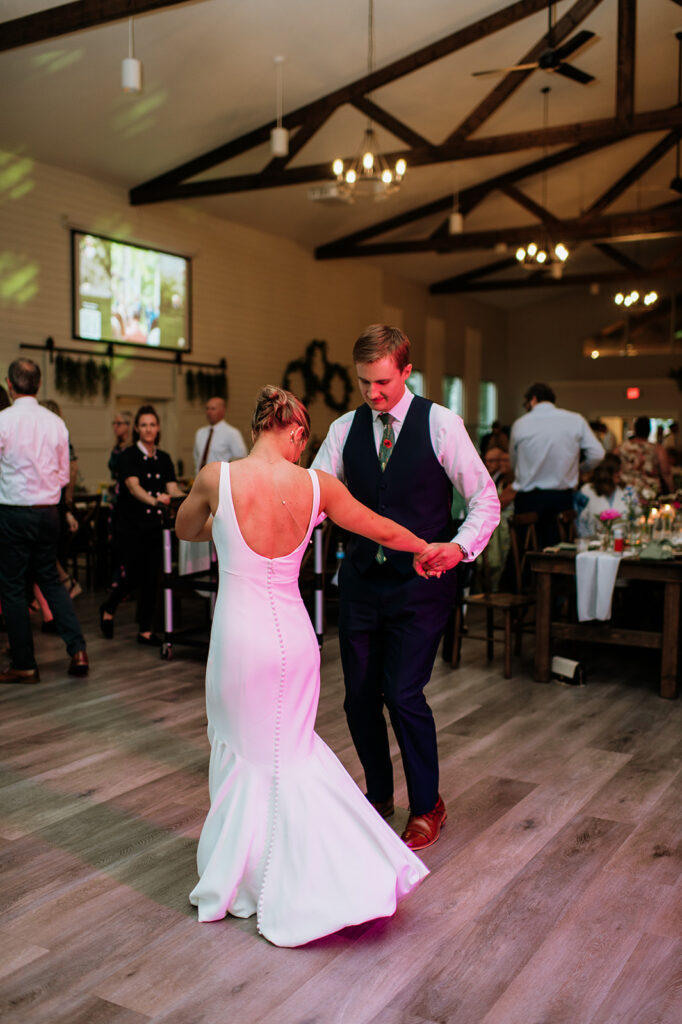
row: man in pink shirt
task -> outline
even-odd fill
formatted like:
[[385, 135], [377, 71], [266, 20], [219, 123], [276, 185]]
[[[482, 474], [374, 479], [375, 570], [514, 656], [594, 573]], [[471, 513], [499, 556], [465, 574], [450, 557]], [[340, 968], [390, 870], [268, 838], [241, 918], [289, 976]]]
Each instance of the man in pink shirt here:
[[85, 641], [70, 598], [61, 582], [56, 568], [59, 525], [58, 505], [62, 487], [69, 481], [69, 441], [67, 428], [61, 418], [39, 405], [36, 397], [41, 381], [41, 370], [32, 360], [20, 358], [10, 364], [7, 380], [12, 406], [0, 412], [0, 600], [10, 643], [11, 663], [0, 672], [0, 683], [38, 683], [39, 674], [34, 655], [32, 633], [26, 594], [29, 580], [38, 584], [53, 614], [55, 623], [71, 657], [68, 669], [70, 675], [85, 676], [89, 669]]

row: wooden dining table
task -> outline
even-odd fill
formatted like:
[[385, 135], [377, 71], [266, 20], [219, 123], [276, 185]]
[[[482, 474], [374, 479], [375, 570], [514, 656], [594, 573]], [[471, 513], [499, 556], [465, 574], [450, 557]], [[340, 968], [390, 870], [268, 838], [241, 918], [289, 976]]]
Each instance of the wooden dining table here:
[[660, 693], [661, 698], [674, 699], [678, 692], [680, 641], [680, 597], [682, 585], [682, 559], [658, 560], [635, 558], [621, 558], [617, 579], [644, 581], [659, 585], [663, 590], [663, 612], [660, 630], [625, 628], [612, 625], [608, 622], [570, 622], [553, 619], [553, 582], [566, 577], [576, 577], [576, 556], [574, 552], [560, 551], [556, 552], [542, 551], [528, 554], [528, 562], [536, 581], [536, 639], [534, 677], [538, 682], [548, 682], [551, 676], [552, 642], [559, 639], [565, 639], [661, 650]]

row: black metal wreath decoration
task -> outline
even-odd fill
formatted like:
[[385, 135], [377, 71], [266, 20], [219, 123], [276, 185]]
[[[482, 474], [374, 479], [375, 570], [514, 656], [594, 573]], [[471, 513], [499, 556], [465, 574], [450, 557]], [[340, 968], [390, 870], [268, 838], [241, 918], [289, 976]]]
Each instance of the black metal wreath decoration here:
[[[327, 358], [327, 341], [315, 339], [306, 347], [304, 358], [291, 361], [286, 367], [283, 378], [282, 387], [294, 393], [298, 390], [292, 383], [292, 379], [299, 373], [303, 383], [303, 393], [298, 396], [305, 405], [309, 405], [317, 393], [321, 393], [327, 406], [337, 412], [343, 413], [349, 409], [353, 386], [348, 370], [340, 364], [330, 362]], [[337, 400], [334, 396], [332, 387], [335, 380], [339, 381], [343, 388], [343, 396]], [[323, 368], [322, 377], [315, 371], [315, 360], [319, 355]]]

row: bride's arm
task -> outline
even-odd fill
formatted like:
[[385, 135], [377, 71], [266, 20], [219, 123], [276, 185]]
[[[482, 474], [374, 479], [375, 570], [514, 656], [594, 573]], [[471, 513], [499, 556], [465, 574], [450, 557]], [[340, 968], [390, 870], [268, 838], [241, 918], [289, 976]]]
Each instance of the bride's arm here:
[[365, 537], [390, 549], [420, 553], [427, 547], [426, 542], [392, 520], [377, 514], [355, 499], [341, 482], [327, 473], [316, 470], [320, 483], [320, 508], [328, 514], [330, 518], [342, 528]]
[[210, 463], [202, 469], [196, 478], [189, 494], [178, 510], [175, 523], [175, 532], [179, 539], [189, 541], [205, 541], [211, 539], [213, 517], [212, 510], [217, 507], [217, 499], [220, 467], [220, 463]]

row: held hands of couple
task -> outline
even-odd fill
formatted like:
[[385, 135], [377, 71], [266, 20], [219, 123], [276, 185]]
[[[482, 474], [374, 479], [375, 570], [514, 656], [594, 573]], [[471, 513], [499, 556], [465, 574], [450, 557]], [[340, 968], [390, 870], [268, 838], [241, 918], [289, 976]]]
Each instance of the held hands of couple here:
[[427, 545], [419, 554], [415, 554], [413, 563], [415, 571], [424, 578], [439, 578], [443, 573], [455, 567], [465, 557], [459, 544], [452, 542], [434, 542]]

